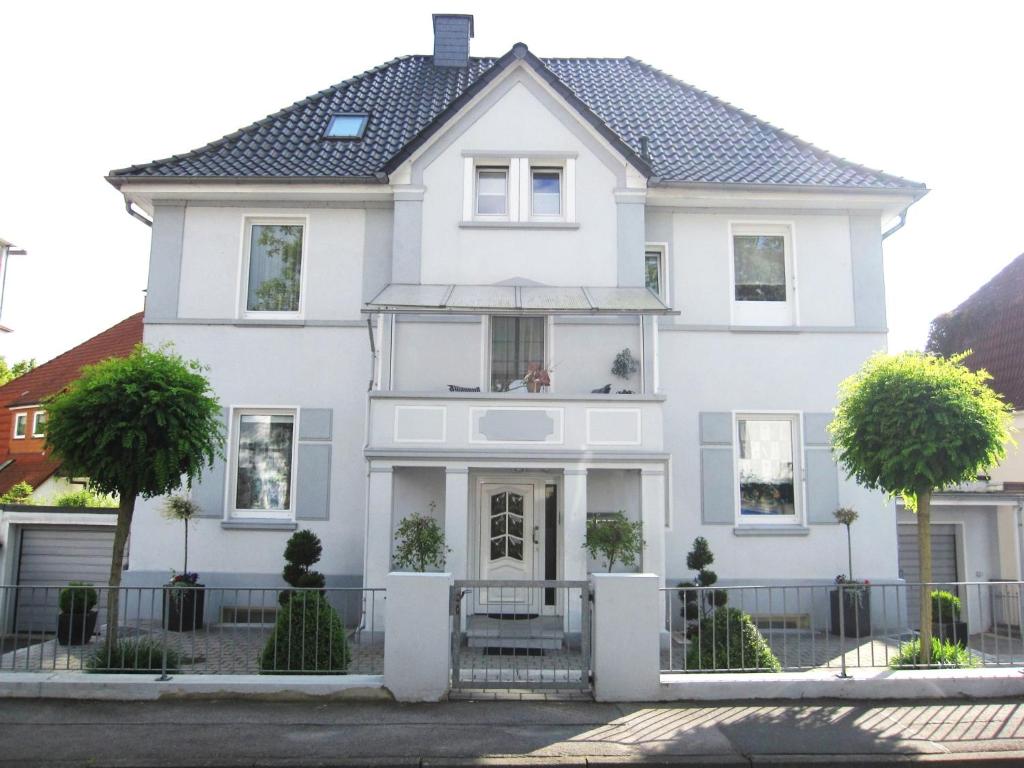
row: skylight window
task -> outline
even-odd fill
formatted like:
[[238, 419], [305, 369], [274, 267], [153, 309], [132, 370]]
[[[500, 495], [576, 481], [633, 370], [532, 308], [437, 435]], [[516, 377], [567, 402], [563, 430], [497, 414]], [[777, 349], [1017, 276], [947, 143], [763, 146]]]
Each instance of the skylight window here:
[[362, 138], [368, 119], [368, 114], [336, 114], [331, 117], [325, 134], [325, 138], [348, 139], [357, 139]]

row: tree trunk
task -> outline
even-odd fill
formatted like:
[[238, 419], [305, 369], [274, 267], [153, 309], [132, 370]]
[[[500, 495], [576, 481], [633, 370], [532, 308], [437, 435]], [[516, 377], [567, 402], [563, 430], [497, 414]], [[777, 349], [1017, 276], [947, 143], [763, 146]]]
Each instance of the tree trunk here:
[[930, 531], [930, 504], [931, 490], [925, 490], [917, 494], [917, 520], [919, 547], [920, 579], [920, 633], [921, 663], [925, 665], [930, 664], [932, 631], [932, 607], [930, 594], [932, 590], [930, 583], [932, 579], [932, 553]]
[[107, 640], [108, 648], [113, 648], [117, 641], [117, 631], [119, 616], [119, 608], [120, 588], [123, 568], [124, 552], [132, 520], [136, 498], [135, 493], [122, 493], [119, 498], [118, 514], [113, 547], [110, 574], [107, 607]]

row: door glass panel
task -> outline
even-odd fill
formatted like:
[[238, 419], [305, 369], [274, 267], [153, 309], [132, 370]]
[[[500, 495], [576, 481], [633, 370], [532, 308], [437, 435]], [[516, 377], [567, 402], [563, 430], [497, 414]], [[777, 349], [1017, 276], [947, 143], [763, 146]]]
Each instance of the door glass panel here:
[[523, 540], [510, 537], [508, 539], [508, 556], [513, 559], [520, 561], [523, 561]]
[[506, 533], [506, 517], [502, 514], [491, 518], [491, 536], [493, 537], [502, 535]]
[[523, 515], [523, 496], [518, 494], [509, 494], [508, 510], [510, 514], [521, 516]]
[[490, 547], [490, 556], [491, 560], [496, 560], [505, 556], [505, 550], [504, 545], [505, 537], [498, 537], [491, 540]]
[[491, 497], [491, 514], [492, 516], [505, 513], [507, 494], [503, 492], [503, 493], [496, 494]]
[[514, 536], [522, 538], [523, 536], [523, 517], [511, 516], [508, 519], [508, 533]]

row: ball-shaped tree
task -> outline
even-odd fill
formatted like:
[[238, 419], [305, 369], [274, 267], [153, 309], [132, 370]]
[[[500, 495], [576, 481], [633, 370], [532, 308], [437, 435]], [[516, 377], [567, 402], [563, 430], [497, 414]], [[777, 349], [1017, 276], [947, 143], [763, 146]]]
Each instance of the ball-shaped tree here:
[[118, 513], [109, 579], [110, 593], [107, 606], [108, 645], [115, 647], [123, 555], [137, 499], [169, 494], [192, 483], [222, 453], [224, 437], [219, 405], [198, 361], [186, 361], [166, 347], [154, 350], [141, 344], [127, 357], [109, 359], [83, 368], [78, 379], [46, 402], [47, 417], [46, 442], [69, 475], [87, 477], [90, 488], [100, 493], [118, 495]]
[[986, 371], [972, 371], [960, 363], [964, 356], [945, 358], [913, 352], [896, 355], [877, 354], [868, 360], [859, 372], [841, 383], [836, 415], [829, 427], [836, 456], [847, 472], [863, 486], [903, 497], [908, 508], [916, 510], [921, 574], [920, 624], [922, 660], [927, 665], [931, 640], [931, 573], [930, 506], [932, 492], [976, 479], [978, 472], [996, 465], [1005, 455], [1005, 444], [1010, 441], [1010, 407], [985, 383], [991, 378]]

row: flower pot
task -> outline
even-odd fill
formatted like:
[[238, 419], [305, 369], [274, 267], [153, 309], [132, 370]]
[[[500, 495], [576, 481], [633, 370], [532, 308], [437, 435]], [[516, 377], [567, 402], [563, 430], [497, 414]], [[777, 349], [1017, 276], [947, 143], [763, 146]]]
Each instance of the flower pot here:
[[842, 626], [840, 622], [840, 598], [838, 589], [830, 592], [830, 603], [831, 617], [830, 628], [831, 634], [836, 635], [844, 634], [845, 637], [863, 637], [871, 635], [870, 606], [870, 592], [865, 589], [851, 589], [843, 589]]
[[163, 619], [164, 627], [169, 630], [183, 632], [202, 628], [204, 620], [205, 590], [202, 585], [186, 586], [175, 586], [166, 588], [163, 610]]
[[967, 623], [962, 621], [952, 622], [944, 622], [932, 622], [932, 633], [933, 637], [938, 639], [942, 642], [947, 642], [954, 643], [966, 648], [968, 637]]
[[60, 645], [83, 645], [88, 643], [95, 632], [95, 627], [97, 622], [98, 612], [94, 610], [86, 613], [80, 612], [68, 614], [64, 613], [58, 614], [57, 633], [57, 640]]

